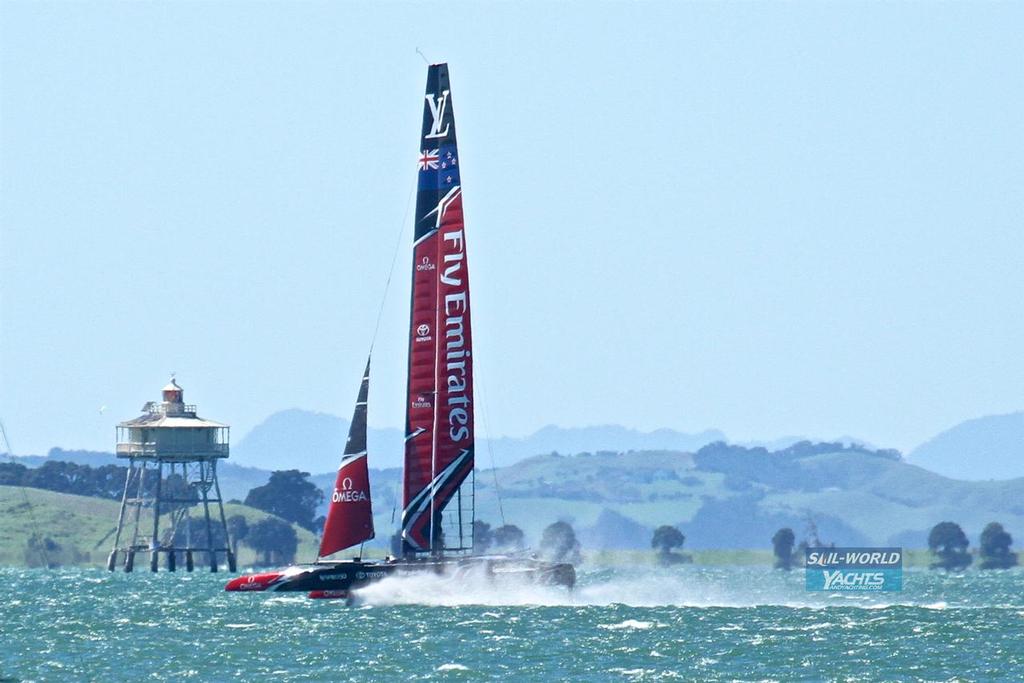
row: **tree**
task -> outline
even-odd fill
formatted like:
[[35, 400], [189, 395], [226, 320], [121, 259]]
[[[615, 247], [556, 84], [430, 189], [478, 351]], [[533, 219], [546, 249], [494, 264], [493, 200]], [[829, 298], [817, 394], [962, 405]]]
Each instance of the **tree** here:
[[396, 531], [390, 538], [390, 553], [392, 557], [401, 557], [403, 550], [403, 542], [400, 530]]
[[0, 462], [0, 485], [11, 486], [19, 486], [23, 485], [28, 475], [28, 468], [20, 463], [12, 463]]
[[489, 549], [493, 542], [493, 533], [489, 524], [476, 519], [473, 523], [473, 552], [477, 554], [483, 554]]
[[944, 521], [936, 525], [929, 534], [928, 541], [929, 549], [936, 557], [936, 561], [932, 563], [931, 568], [938, 568], [955, 571], [963, 570], [971, 563], [972, 558], [967, 551], [969, 542], [961, 527], [953, 522]]
[[314, 517], [318, 506], [323, 501], [323, 492], [314, 484], [308, 480], [309, 474], [298, 470], [273, 471], [267, 484], [250, 490], [245, 500], [245, 504], [267, 512], [294, 523], [311, 531], [315, 529]]
[[492, 533], [492, 538], [493, 546], [496, 550], [503, 551], [511, 551], [520, 550], [525, 547], [525, 537], [523, 532], [518, 526], [507, 524], [494, 529]]
[[80, 495], [89, 495], [90, 492], [80, 485], [78, 474], [78, 465], [62, 461], [47, 461], [37, 468], [31, 471], [26, 478], [25, 485], [31, 487], [66, 493], [74, 493]]
[[127, 471], [126, 467], [111, 465], [104, 465], [94, 469], [94, 477], [96, 481], [96, 488], [100, 497], [116, 500], [120, 500], [123, 492]]
[[[204, 520], [189, 516], [184, 518], [172, 529], [165, 530], [164, 543], [180, 548], [201, 549], [229, 547], [222, 524], [211, 523], [208, 529]], [[196, 555], [198, 561], [208, 563], [212, 561], [210, 550], [205, 550]], [[179, 560], [182, 555], [178, 555]]]
[[262, 556], [262, 563], [268, 565], [277, 563], [286, 564], [293, 561], [297, 549], [298, 541], [295, 531], [288, 523], [273, 517], [267, 517], [249, 527], [245, 543], [258, 554]]
[[[17, 463], [0, 463], [0, 485], [17, 485], [85, 496], [121, 500], [128, 468], [115, 465], [105, 465], [97, 467], [61, 460], [49, 460], [37, 468], [29, 469]], [[199, 499], [195, 489], [188, 485], [180, 474], [171, 474], [160, 481], [165, 497], [192, 500], [168, 505], [163, 512], [193, 504]], [[156, 477], [147, 477], [143, 483], [143, 493], [152, 496], [156, 488]], [[139, 482], [135, 478], [133, 486]]]
[[163, 478], [161, 497], [174, 501], [162, 504], [160, 512], [165, 513], [184, 508], [189, 508], [199, 502], [199, 495], [197, 490], [194, 486], [190, 486], [182, 475], [175, 473]]
[[1012, 544], [1012, 536], [1006, 532], [1000, 523], [991, 522], [984, 529], [981, 535], [980, 544], [981, 569], [1006, 569], [1018, 565], [1018, 555], [1009, 551]]
[[235, 514], [226, 519], [227, 527], [233, 555], [237, 558], [238, 554], [238, 544], [246, 538], [249, 531], [249, 526], [245, 517], [239, 514]]
[[792, 569], [793, 555], [793, 548], [795, 541], [795, 536], [791, 528], [781, 528], [772, 537], [773, 552], [775, 557], [774, 567], [779, 569], [788, 570]]
[[539, 549], [542, 556], [553, 562], [566, 562], [574, 565], [581, 563], [580, 545], [572, 527], [568, 522], [560, 521], [548, 526], [543, 532]]
[[676, 527], [669, 525], [662, 525], [655, 530], [651, 541], [651, 547], [657, 549], [659, 562], [663, 564], [672, 564], [684, 561], [684, 556], [678, 555], [673, 552], [674, 549], [683, 547], [685, 540], [685, 536]]
[[65, 547], [49, 537], [33, 533], [27, 540], [23, 554], [25, 565], [29, 567], [38, 567], [55, 568], [68, 565], [75, 565], [90, 561], [89, 553], [83, 553], [73, 546]]

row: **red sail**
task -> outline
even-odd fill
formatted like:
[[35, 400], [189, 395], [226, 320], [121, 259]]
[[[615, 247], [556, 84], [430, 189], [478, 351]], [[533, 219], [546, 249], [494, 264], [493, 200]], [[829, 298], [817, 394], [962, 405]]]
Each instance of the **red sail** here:
[[318, 555], [323, 557], [373, 538], [374, 534], [366, 453], [360, 455], [346, 456], [339, 469], [333, 491]]
[[374, 534], [368, 472], [366, 435], [367, 427], [367, 407], [370, 363], [368, 358], [355, 407], [343, 458], [338, 471], [328, 511], [318, 556], [323, 557], [373, 538]]
[[459, 162], [447, 64], [429, 67], [419, 161], [419, 189], [417, 197], [410, 334], [404, 499], [401, 534], [408, 552], [439, 550], [442, 546], [439, 530], [441, 513], [473, 468], [474, 438], [470, 303]]

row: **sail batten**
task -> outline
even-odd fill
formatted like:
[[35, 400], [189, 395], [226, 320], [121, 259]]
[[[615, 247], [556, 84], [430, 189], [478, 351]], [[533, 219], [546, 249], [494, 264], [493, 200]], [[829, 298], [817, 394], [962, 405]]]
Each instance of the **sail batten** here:
[[452, 99], [447, 64], [429, 66], [422, 126], [413, 256], [406, 422], [406, 440], [402, 537], [407, 552], [441, 550], [444, 543], [438, 530], [442, 512], [472, 470], [474, 449], [472, 390], [472, 350], [468, 269], [462, 205], [462, 189]]
[[374, 532], [367, 460], [367, 409], [370, 362], [369, 357], [362, 379], [345, 448], [332, 493], [318, 555], [321, 558], [374, 538]]

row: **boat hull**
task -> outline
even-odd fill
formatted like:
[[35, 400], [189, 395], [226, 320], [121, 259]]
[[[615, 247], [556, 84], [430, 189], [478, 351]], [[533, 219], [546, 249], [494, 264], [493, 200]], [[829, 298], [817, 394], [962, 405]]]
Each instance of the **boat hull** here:
[[348, 593], [391, 576], [425, 573], [455, 576], [480, 573], [495, 583], [516, 582], [540, 585], [558, 586], [570, 589], [575, 585], [575, 570], [571, 564], [545, 562], [537, 560], [498, 556], [449, 559], [370, 561], [355, 560], [294, 566], [282, 571], [248, 575], [231, 579], [224, 590], [235, 592], [308, 592], [313, 597], [348, 597]]

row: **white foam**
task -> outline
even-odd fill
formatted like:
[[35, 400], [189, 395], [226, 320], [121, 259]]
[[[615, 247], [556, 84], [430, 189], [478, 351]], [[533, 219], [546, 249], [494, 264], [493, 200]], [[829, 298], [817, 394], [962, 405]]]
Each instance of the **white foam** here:
[[654, 626], [654, 622], [636, 620], [632, 619], [628, 619], [622, 622], [614, 624], [602, 624], [598, 625], [598, 628], [613, 630], [629, 629], [642, 630], [650, 629]]
[[[571, 607], [623, 605], [634, 607], [657, 607], [668, 606], [706, 608], [714, 607], [743, 608], [770, 606], [817, 610], [833, 607], [853, 607], [867, 609], [884, 609], [895, 605], [887, 596], [862, 594], [837, 596], [805, 591], [802, 581], [775, 573], [748, 571], [727, 571], [695, 567], [665, 570], [646, 567], [629, 573], [584, 567], [579, 570], [579, 580], [575, 590], [535, 584], [524, 578], [516, 581], [506, 576], [496, 582], [481, 571], [455, 577], [418, 572], [389, 577], [357, 591], [355, 595], [360, 604], [376, 606], [397, 605], [454, 606], [470, 605], [489, 606], [567, 606]], [[909, 601], [908, 605], [939, 609], [946, 608], [945, 603], [922, 604]], [[493, 618], [497, 613], [485, 612], [483, 616]]]

